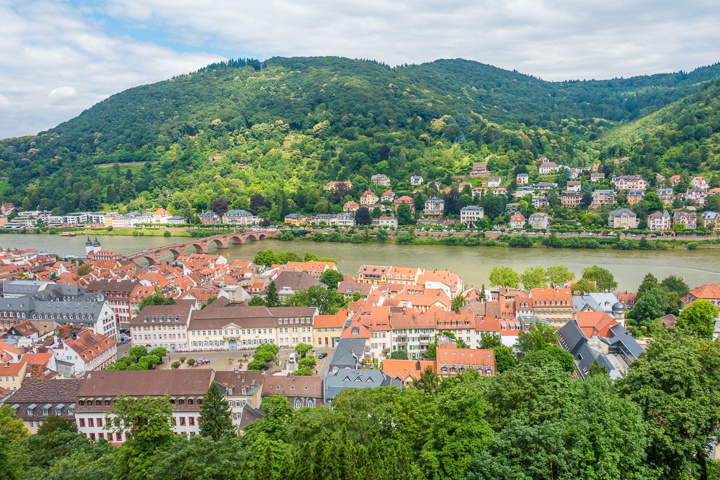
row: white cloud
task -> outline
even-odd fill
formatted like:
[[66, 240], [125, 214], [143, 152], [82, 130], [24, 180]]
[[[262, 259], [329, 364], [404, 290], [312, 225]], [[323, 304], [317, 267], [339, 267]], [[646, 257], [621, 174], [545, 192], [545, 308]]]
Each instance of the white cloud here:
[[0, 94], [0, 109], [7, 107], [10, 103], [8, 99], [4, 95]]
[[13, 100], [5, 103], [0, 99], [0, 138], [33, 134], [56, 126], [111, 95], [131, 87], [163, 80], [196, 69], [223, 57], [202, 53], [183, 53], [148, 42], [142, 42], [126, 36], [112, 37], [103, 31], [101, 22], [85, 16], [66, 2], [47, 0], [29, 1], [10, 0], [0, 3], [0, 18], [4, 19], [0, 32], [0, 84], [3, 88], [4, 98]]
[[63, 86], [65, 87], [54, 88], [50, 93], [48, 97], [50, 103], [55, 105], [60, 104], [66, 103], [73, 98], [77, 96], [77, 92], [75, 88], [70, 86]]

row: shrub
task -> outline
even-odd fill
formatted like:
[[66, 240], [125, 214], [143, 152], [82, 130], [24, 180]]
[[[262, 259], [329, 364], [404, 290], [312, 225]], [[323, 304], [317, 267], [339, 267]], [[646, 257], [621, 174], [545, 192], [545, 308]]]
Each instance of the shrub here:
[[163, 237], [171, 237], [171, 232], [169, 230], [165, 230], [163, 235], [165, 236]]
[[188, 358], [184, 356], [179, 357], [179, 359], [180, 363], [185, 363], [185, 360]]
[[173, 369], [178, 369], [181, 365], [182, 364], [178, 361], [176, 361], [172, 363], [171, 366]]
[[191, 358], [187, 360], [187, 364], [190, 366], [193, 366], [195, 363], [195, 359]]

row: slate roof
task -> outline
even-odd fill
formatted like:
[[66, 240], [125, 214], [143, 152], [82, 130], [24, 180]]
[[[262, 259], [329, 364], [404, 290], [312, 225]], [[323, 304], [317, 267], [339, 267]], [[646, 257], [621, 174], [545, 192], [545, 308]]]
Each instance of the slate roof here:
[[356, 366], [357, 362], [352, 354], [353, 350], [360, 359], [364, 351], [366, 340], [362, 338], [341, 338], [337, 345], [336, 350], [330, 362], [330, 369], [337, 368], [353, 368]]
[[372, 388], [388, 386], [397, 386], [400, 390], [402, 387], [402, 382], [387, 375], [378, 370], [363, 370], [351, 368], [343, 368], [335, 372], [329, 372], [325, 378], [324, 387], [324, 401], [326, 405], [330, 405], [337, 395], [343, 391], [349, 389], [353, 389]]
[[245, 427], [249, 424], [266, 416], [263, 410], [253, 407], [249, 405], [245, 405], [242, 410], [240, 423], [239, 424], [239, 428], [241, 429]]
[[[62, 405], [60, 412], [64, 418], [75, 418], [68, 411], [68, 407], [74, 406], [77, 392], [80, 388], [82, 381], [77, 379], [26, 379], [21, 386], [5, 403], [11, 406], [18, 405], [15, 410], [18, 417], [25, 421], [34, 420], [42, 420], [46, 417], [42, 413], [42, 406], [51, 405], [52, 413], [56, 414], [56, 408]], [[31, 414], [28, 414], [27, 406], [36, 405]]]
[[597, 355], [588, 344], [588, 340], [579, 326], [576, 320], [571, 320], [557, 330], [561, 340], [561, 346], [572, 354], [578, 371], [583, 378], [586, 378], [589, 373], [591, 365], [597, 360], [600, 366], [604, 366], [611, 375], [615, 369], [607, 357], [603, 354]]

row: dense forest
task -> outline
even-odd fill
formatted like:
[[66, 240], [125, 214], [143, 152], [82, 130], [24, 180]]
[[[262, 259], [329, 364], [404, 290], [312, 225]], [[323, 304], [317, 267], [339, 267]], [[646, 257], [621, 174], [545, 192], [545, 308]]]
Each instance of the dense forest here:
[[[123, 447], [114, 447], [104, 440], [93, 442], [75, 432], [75, 424], [54, 416], [44, 423], [37, 435], [28, 436], [20, 420], [15, 419], [9, 405], [0, 410], [0, 478], [57, 480], [114, 479], [192, 480], [379, 479], [555, 480], [594, 479], [599, 480], [720, 479], [718, 463], [707, 459], [716, 439], [720, 417], [720, 343], [675, 332], [658, 334], [643, 358], [633, 363], [625, 377], [614, 381], [595, 363], [587, 380], [576, 379], [568, 373], [575, 367], [568, 353], [556, 346], [554, 328], [529, 331], [518, 346], [518, 361], [511, 356], [498, 366], [498, 377], [480, 377], [475, 370], [442, 380], [427, 370], [415, 384], [402, 390], [391, 387], [346, 390], [335, 399], [332, 410], [325, 407], [294, 410], [284, 397], [265, 397], [262, 407], [267, 415], [245, 427], [242, 435], [235, 435], [228, 406], [213, 385], [204, 400], [199, 423], [201, 435], [188, 437], [172, 434], [172, 411], [167, 398], [114, 400], [115, 412], [133, 430]], [[503, 348], [495, 337], [483, 338], [486, 348]]]
[[[274, 209], [273, 222], [288, 212], [321, 213], [336, 211], [345, 195], [333, 197], [321, 187], [328, 181], [352, 179], [351, 199], [368, 187], [370, 175], [381, 172], [392, 177], [394, 191], [412, 193], [406, 179], [418, 173], [447, 187], [457, 183], [452, 176], [467, 175], [475, 162], [484, 161], [496, 175], [536, 171], [536, 161], [542, 157], [573, 167], [599, 162], [617, 174], [643, 173], [652, 182], [655, 174], [703, 174], [715, 184], [720, 183], [717, 147], [720, 122], [718, 107], [720, 64], [686, 72], [601, 81], [550, 82], [466, 60], [440, 60], [429, 64], [388, 67], [377, 62], [325, 57], [317, 58], [273, 58], [263, 62], [243, 60], [214, 64], [193, 73], [119, 93], [83, 112], [80, 116], [38, 135], [0, 141], [0, 202], [11, 202], [25, 209], [38, 208], [63, 213], [79, 210], [118, 210], [122, 212], [163, 206], [191, 221], [219, 197], [233, 207], [260, 213]], [[615, 166], [613, 158], [628, 156], [632, 160]]]

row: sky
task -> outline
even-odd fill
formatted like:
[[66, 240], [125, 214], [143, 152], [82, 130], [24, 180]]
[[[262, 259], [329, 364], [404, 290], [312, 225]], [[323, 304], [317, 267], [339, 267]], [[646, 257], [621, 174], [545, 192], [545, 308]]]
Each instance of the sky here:
[[441, 58], [465, 58], [554, 81], [570, 79], [598, 79], [691, 70], [720, 61], [720, 3], [716, 0], [592, 0], [455, 0], [451, 3], [426, 0], [107, 0], [0, 0], [0, 138], [31, 135], [58, 125], [113, 94], [135, 86], [156, 82], [195, 70], [210, 63], [229, 58], [330, 55], [379, 60], [391, 65], [428, 62]]

